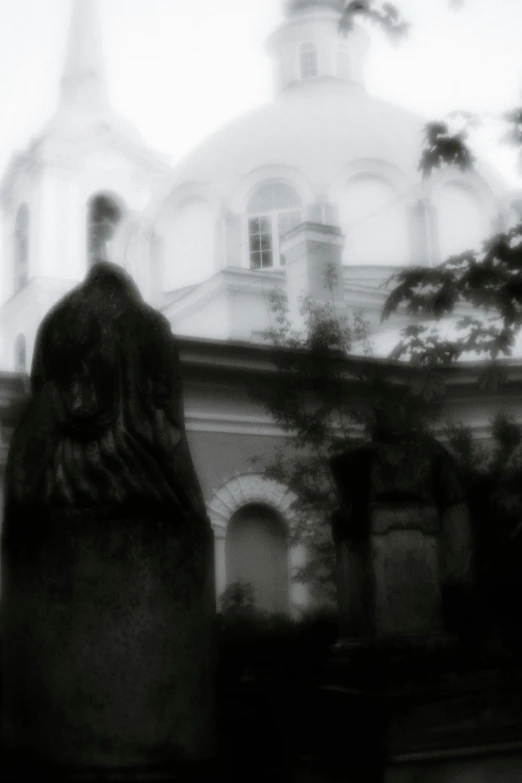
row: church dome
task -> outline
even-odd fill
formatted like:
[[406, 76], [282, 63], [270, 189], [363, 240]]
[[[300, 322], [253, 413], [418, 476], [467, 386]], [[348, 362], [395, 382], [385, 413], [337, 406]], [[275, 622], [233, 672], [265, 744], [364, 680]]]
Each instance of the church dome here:
[[343, 3], [336, 0], [294, 0], [285, 4], [285, 20], [269, 39], [267, 47], [275, 63], [276, 97], [273, 102], [226, 125], [178, 164], [171, 180], [150, 208], [149, 219], [163, 249], [160, 267], [168, 269], [163, 285], [166, 291], [206, 279], [223, 267], [240, 267], [258, 270], [285, 264], [279, 249], [283, 235], [302, 221], [334, 224], [345, 236], [343, 262], [352, 268], [384, 267], [439, 263], [441, 258], [475, 245], [489, 232], [498, 212], [495, 190], [499, 185], [481, 169], [469, 174], [452, 170], [426, 184], [418, 171], [425, 121], [414, 113], [369, 95], [364, 86], [365, 63], [369, 47], [369, 34], [357, 25], [344, 37], [340, 31]]
[[422, 120], [409, 112], [372, 97], [358, 85], [309, 83], [282, 96], [273, 103], [225, 126], [186, 158], [177, 168], [175, 180], [209, 182], [225, 195], [232, 195], [236, 186], [250, 174], [263, 168], [282, 167], [296, 171], [312, 185], [328, 190], [330, 196], [347, 168], [360, 161], [380, 162], [411, 183], [418, 180], [416, 168], [421, 147]]

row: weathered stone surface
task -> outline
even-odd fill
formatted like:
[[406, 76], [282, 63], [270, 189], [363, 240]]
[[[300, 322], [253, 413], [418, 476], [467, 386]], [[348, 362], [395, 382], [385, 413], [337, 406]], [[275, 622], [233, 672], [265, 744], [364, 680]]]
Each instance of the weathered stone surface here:
[[441, 445], [419, 433], [408, 437], [404, 432], [388, 439], [365, 445], [331, 459], [331, 468], [342, 502], [332, 520], [333, 532], [338, 548], [339, 608], [343, 632], [357, 636], [439, 635], [443, 630], [442, 588], [448, 584], [469, 587], [472, 579], [473, 543], [462, 490], [451, 457]]
[[440, 596], [437, 542], [435, 537], [413, 529], [394, 529], [386, 535], [374, 536], [372, 540], [373, 570], [375, 585], [375, 627], [378, 635], [386, 634], [391, 635], [431, 633], [442, 630], [442, 620], [440, 610]]
[[129, 768], [208, 758], [214, 754], [214, 616], [213, 537], [185, 436], [179, 365], [175, 342], [166, 319], [144, 304], [129, 278], [115, 266], [101, 263], [91, 271], [85, 283], [62, 300], [43, 322], [38, 336], [31, 381], [32, 395], [12, 440], [7, 467], [6, 515], [2, 537], [2, 685], [1, 726], [3, 751], [72, 767]]

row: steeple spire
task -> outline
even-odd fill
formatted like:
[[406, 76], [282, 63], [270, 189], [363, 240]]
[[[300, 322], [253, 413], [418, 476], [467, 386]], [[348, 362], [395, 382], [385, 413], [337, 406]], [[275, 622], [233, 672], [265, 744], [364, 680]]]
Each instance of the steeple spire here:
[[61, 89], [60, 104], [62, 108], [90, 111], [99, 111], [107, 107], [108, 102], [99, 18], [98, 0], [73, 0], [64, 69], [61, 81]]

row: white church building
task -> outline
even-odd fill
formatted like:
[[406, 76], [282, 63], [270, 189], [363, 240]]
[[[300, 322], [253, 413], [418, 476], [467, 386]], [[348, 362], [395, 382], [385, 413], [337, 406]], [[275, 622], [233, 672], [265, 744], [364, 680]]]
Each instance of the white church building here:
[[[95, 0], [71, 0], [71, 21], [57, 111], [27, 149], [13, 157], [0, 183], [0, 358], [6, 384], [14, 382], [10, 374], [29, 372], [37, 327], [50, 307], [79, 281], [95, 261], [103, 257], [123, 265], [138, 283], [146, 300], [165, 314], [194, 368], [200, 355], [224, 373], [262, 360], [265, 329], [271, 324], [266, 294], [275, 289], [286, 291], [292, 313], [298, 318], [298, 298], [305, 292], [319, 299], [326, 295], [319, 271], [332, 262], [340, 272], [335, 303], [348, 315], [362, 308], [376, 335], [380, 329], [380, 311], [387, 293], [380, 285], [397, 268], [409, 265], [436, 265], [449, 255], [479, 244], [494, 229], [510, 225], [516, 198], [489, 167], [480, 163], [471, 173], [449, 168], [424, 181], [418, 169], [425, 119], [375, 97], [365, 88], [365, 65], [371, 54], [370, 35], [360, 27], [343, 38], [338, 31], [344, 0], [291, 0], [284, 3], [284, 19], [266, 46], [275, 70], [275, 93], [271, 103], [223, 127], [173, 168], [146, 145], [138, 132], [110, 108], [99, 5]], [[260, 475], [239, 476], [256, 443], [281, 436], [260, 412], [251, 411], [244, 397], [234, 403], [237, 386], [228, 395], [221, 389], [213, 399], [189, 395], [187, 423], [216, 535], [216, 568], [219, 593], [231, 581], [230, 573], [245, 577], [238, 564], [247, 529], [256, 548], [243, 556], [261, 589], [281, 596], [281, 584], [266, 565], [287, 559], [290, 601], [303, 604], [307, 598], [292, 584], [291, 571], [301, 554], [287, 553], [283, 538], [267, 533], [269, 512], [284, 517], [290, 502], [285, 487], [274, 487]], [[236, 468], [225, 458], [207, 482], [204, 460], [211, 451], [209, 431], [219, 437], [215, 450], [216, 459], [234, 436]], [[229, 520], [250, 503], [256, 505], [242, 529], [235, 527], [235, 554], [227, 554], [226, 531]], [[406, 318], [398, 316], [383, 328], [393, 335]], [[254, 527], [262, 505], [266, 510], [263, 526]], [[279, 608], [288, 599], [273, 598]]]

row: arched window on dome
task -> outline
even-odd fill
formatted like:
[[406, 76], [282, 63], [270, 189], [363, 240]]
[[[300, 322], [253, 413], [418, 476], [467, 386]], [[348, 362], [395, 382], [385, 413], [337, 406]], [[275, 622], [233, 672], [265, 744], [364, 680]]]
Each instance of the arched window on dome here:
[[26, 366], [27, 362], [26, 349], [26, 341], [24, 335], [21, 334], [16, 337], [14, 348], [14, 371], [21, 373], [26, 372], [27, 368]]
[[251, 269], [262, 269], [272, 267], [283, 263], [280, 258], [280, 245], [282, 236], [302, 222], [302, 203], [299, 194], [290, 186], [281, 182], [265, 183], [255, 191], [247, 204], [249, 245], [249, 260]]
[[449, 257], [469, 250], [478, 249], [485, 238], [489, 235], [491, 228], [491, 222], [487, 215], [479, 195], [464, 183], [451, 182], [442, 186], [435, 196], [434, 201], [437, 216], [438, 238], [441, 258], [442, 262]]
[[304, 79], [312, 78], [318, 75], [318, 59], [316, 46], [312, 43], [305, 43], [300, 46], [299, 52], [300, 56], [300, 70], [301, 78]]
[[123, 216], [123, 209], [115, 198], [106, 194], [96, 194], [90, 200], [88, 205], [87, 248], [88, 267], [91, 268], [95, 263], [108, 260], [108, 244], [113, 237], [115, 231]]
[[29, 210], [27, 204], [22, 204], [19, 209], [16, 217], [14, 243], [14, 288], [16, 293], [27, 284], [29, 276], [29, 229], [30, 225], [29, 214]]
[[363, 175], [348, 182], [341, 195], [340, 202], [341, 229], [345, 235], [344, 263], [351, 265], [386, 265], [403, 266], [411, 263], [410, 228], [408, 210], [400, 193], [384, 179], [373, 175]]

